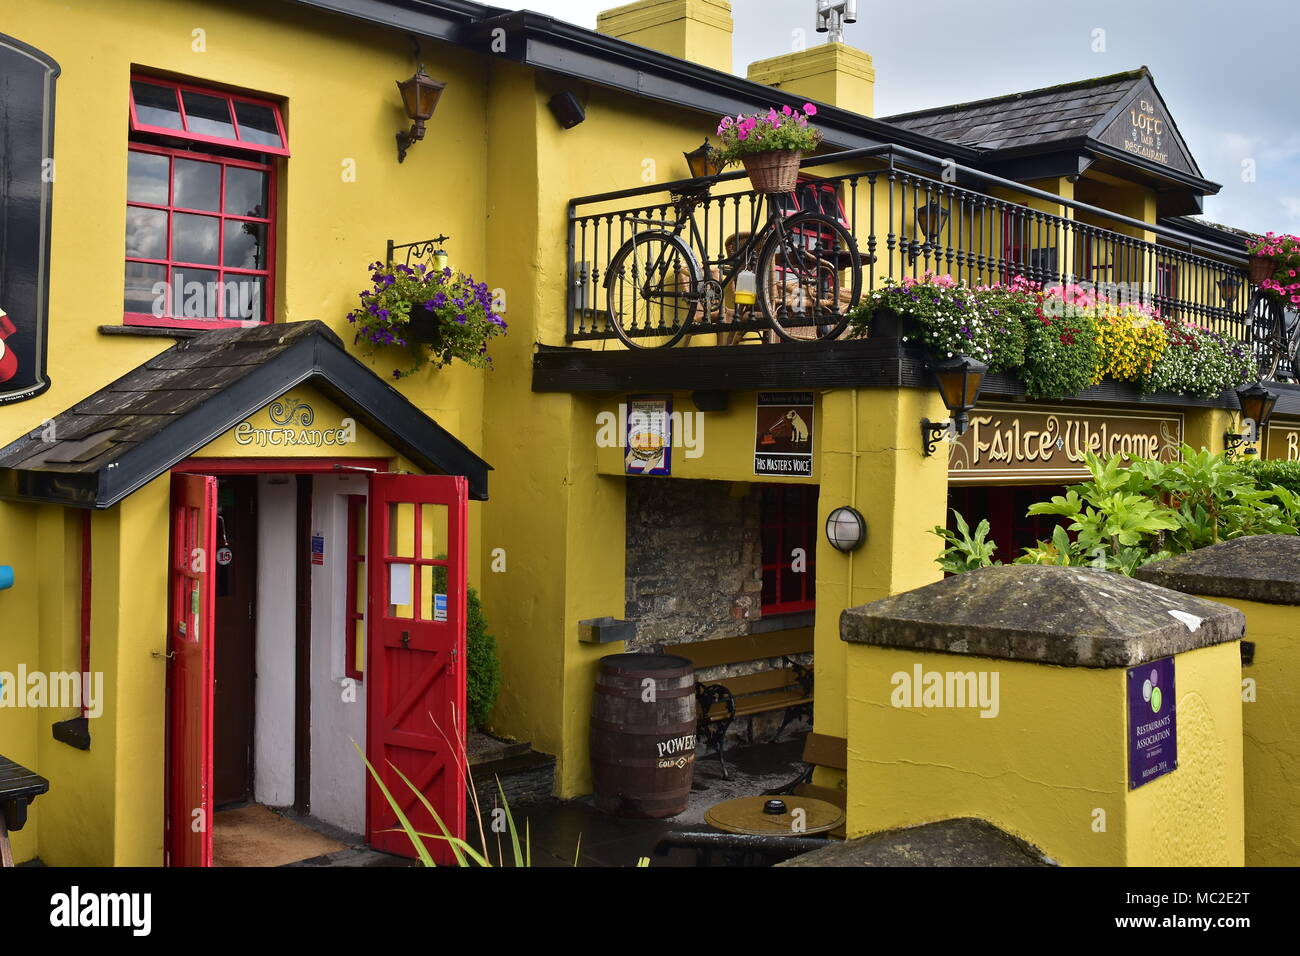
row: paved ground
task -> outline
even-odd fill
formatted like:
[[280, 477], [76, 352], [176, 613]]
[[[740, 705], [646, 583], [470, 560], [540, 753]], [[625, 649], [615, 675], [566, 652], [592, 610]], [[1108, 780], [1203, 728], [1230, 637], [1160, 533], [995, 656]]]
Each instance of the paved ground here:
[[[697, 761], [693, 789], [686, 811], [670, 820], [630, 820], [608, 816], [595, 808], [589, 797], [568, 801], [552, 800], [517, 809], [513, 816], [528, 820], [534, 866], [572, 866], [580, 847], [579, 866], [635, 866], [639, 858], [650, 857], [652, 866], [696, 866], [695, 852], [675, 850], [663, 858], [652, 855], [656, 841], [670, 831], [709, 830], [702, 817], [710, 806], [733, 797], [756, 795], [789, 784], [807, 767], [799, 760], [802, 749], [802, 736], [793, 735], [777, 744], [758, 743], [726, 752], [731, 779], [723, 779], [715, 756]], [[508, 860], [511, 854], [507, 839], [504, 849]], [[496, 859], [495, 842], [489, 840]]]

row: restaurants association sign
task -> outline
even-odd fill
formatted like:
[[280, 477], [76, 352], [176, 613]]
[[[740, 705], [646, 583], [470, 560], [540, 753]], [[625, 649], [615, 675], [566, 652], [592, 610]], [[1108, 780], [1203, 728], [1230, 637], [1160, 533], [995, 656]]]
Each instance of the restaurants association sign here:
[[950, 445], [949, 469], [950, 481], [960, 484], [1008, 481], [1069, 481], [1087, 477], [1086, 457], [1089, 451], [1104, 459], [1114, 455], [1172, 460], [1177, 458], [1182, 441], [1183, 421], [1179, 414], [1138, 414], [1081, 412], [1070, 409], [1049, 409], [1021, 406], [981, 406], [971, 413], [969, 430]]
[[54, 85], [60, 69], [50, 57], [16, 39], [0, 34], [0, 404], [24, 401], [42, 393], [50, 386], [46, 374], [51, 197], [54, 179], [53, 148]]

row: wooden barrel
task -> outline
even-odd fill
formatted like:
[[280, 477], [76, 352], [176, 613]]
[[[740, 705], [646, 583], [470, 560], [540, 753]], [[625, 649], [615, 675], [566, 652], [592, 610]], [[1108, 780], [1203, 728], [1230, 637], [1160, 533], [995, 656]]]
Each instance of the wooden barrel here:
[[674, 816], [685, 810], [691, 788], [695, 757], [696, 705], [694, 691], [694, 667], [690, 661], [678, 656], [630, 653], [606, 656], [600, 660], [593, 702], [590, 738], [595, 805], [605, 813], [634, 818], [661, 818]]

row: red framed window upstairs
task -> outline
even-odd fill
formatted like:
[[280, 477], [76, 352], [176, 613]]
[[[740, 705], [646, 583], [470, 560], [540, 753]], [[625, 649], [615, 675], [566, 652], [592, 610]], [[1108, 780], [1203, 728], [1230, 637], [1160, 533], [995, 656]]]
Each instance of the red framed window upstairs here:
[[272, 320], [276, 197], [276, 156], [288, 156], [282, 118], [276, 104], [150, 78], [134, 77], [131, 86], [131, 141], [129, 145], [125, 256], [124, 320], [127, 325], [205, 329], [266, 323]]
[[[762, 583], [761, 602], [764, 615], [812, 610], [815, 605], [815, 568], [818, 486], [775, 484], [762, 486], [760, 505], [760, 525], [762, 560]], [[802, 563], [794, 552], [802, 548]]]
[[131, 131], [138, 133], [150, 133], [215, 146], [222, 146], [263, 154], [289, 156], [281, 111], [275, 103], [241, 95], [173, 82], [153, 77], [133, 76], [131, 82], [130, 111]]

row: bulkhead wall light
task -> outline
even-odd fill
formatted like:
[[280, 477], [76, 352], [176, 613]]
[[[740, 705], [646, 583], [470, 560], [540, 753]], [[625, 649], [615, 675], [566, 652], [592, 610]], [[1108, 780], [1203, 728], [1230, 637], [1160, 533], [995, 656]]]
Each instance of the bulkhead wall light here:
[[861, 546], [865, 541], [867, 529], [865, 517], [852, 506], [841, 506], [832, 510], [827, 518], [825, 529], [827, 539], [832, 546], [844, 553], [852, 552]]

